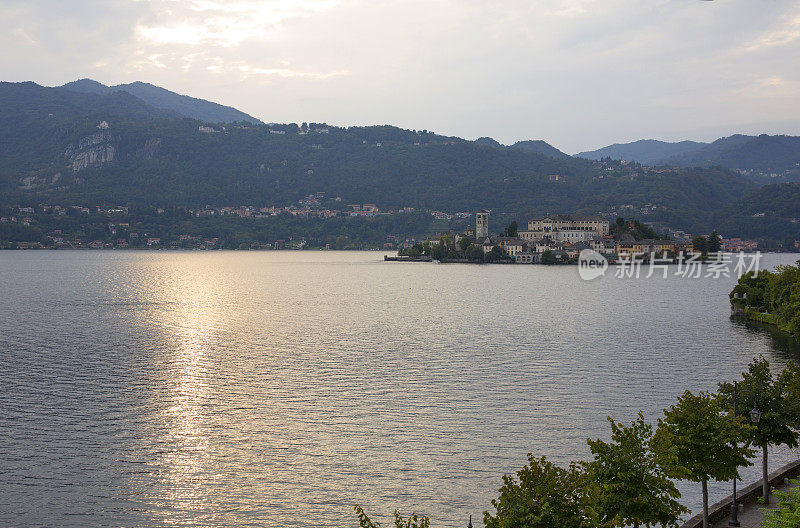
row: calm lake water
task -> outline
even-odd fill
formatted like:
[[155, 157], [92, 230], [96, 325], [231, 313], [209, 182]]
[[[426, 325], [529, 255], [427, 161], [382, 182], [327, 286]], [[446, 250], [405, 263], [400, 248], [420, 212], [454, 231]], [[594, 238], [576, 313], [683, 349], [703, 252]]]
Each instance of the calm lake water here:
[[[651, 421], [684, 390], [707, 390], [738, 375], [755, 354], [764, 354], [777, 368], [799, 355], [796, 348], [769, 333], [730, 320], [727, 296], [735, 279], [652, 278], [580, 280], [576, 267], [493, 266], [384, 263], [377, 252], [205, 252], [27, 251], [0, 254], [0, 526], [296, 526], [357, 527], [351, 505], [358, 503], [383, 522], [395, 508], [429, 514], [435, 527], [466, 526], [469, 513], [479, 520], [501, 486], [501, 475], [520, 469], [529, 451], [561, 463], [589, 457], [586, 437], [608, 437], [607, 415], [627, 422], [641, 409]], [[681, 485], [686, 505], [698, 509], [700, 485]], [[774, 451], [771, 468], [800, 455], [786, 449]], [[796, 255], [768, 255], [766, 264], [793, 263]], [[712, 501], [730, 493], [728, 483], [712, 486]], [[759, 470], [749, 467], [744, 480], [753, 481]]]

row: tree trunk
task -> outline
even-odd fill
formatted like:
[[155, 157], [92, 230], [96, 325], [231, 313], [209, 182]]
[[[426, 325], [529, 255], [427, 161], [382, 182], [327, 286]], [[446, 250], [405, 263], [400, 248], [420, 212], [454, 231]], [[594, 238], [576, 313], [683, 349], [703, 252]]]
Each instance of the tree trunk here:
[[708, 493], [707, 480], [702, 480], [702, 491], [703, 513], [703, 528], [709, 528], [709, 521], [708, 498]]
[[762, 484], [762, 495], [766, 504], [769, 504], [770, 493], [768, 475], [768, 452], [766, 443], [763, 447], [762, 474], [763, 479]]

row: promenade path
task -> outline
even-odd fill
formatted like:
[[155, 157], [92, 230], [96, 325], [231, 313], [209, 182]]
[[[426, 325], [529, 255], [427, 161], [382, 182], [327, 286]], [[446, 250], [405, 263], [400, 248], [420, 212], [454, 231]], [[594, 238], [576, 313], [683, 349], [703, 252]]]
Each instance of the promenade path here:
[[[760, 528], [763, 520], [763, 516], [760, 510], [768, 507], [754, 503], [750, 503], [745, 505], [744, 511], [739, 513], [738, 519], [742, 528]], [[729, 517], [712, 525], [715, 528], [727, 528], [728, 526]], [[776, 505], [776, 500], [774, 496], [772, 496], [770, 504], [768, 508], [774, 508]], [[774, 489], [783, 490], [788, 489], [789, 485], [783, 485]]]

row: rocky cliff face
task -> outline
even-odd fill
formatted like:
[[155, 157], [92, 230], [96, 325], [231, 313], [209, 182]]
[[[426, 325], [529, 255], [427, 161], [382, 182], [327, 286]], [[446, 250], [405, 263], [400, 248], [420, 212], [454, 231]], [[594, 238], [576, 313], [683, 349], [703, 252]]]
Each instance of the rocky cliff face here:
[[75, 144], [69, 145], [65, 151], [65, 156], [70, 162], [73, 172], [78, 172], [90, 166], [101, 166], [115, 160], [117, 152], [112, 134], [107, 130], [101, 130], [101, 131], [82, 138]]
[[62, 180], [62, 174], [59, 172], [51, 176], [29, 176], [25, 177], [20, 180], [20, 189], [25, 190], [31, 190], [43, 187], [54, 186]]

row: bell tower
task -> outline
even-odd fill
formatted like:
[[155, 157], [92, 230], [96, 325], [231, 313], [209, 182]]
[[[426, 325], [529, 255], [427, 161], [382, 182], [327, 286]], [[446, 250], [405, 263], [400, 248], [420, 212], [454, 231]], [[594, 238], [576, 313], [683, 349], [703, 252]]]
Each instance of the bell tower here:
[[488, 225], [489, 211], [485, 210], [480, 210], [476, 215], [476, 228], [475, 233], [476, 239], [484, 238], [489, 236]]

